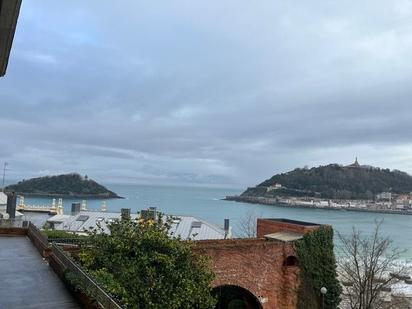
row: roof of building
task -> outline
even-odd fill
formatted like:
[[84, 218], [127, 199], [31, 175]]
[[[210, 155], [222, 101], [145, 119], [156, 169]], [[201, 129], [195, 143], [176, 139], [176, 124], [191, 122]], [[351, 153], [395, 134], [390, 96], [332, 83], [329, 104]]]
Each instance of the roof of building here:
[[258, 220], [266, 220], [273, 221], [281, 223], [291, 224], [295, 225], [306, 226], [310, 227], [313, 226], [320, 226], [320, 224], [316, 223], [308, 222], [304, 221], [294, 220], [283, 218], [262, 218]]
[[[0, 192], [0, 217], [4, 216], [5, 212], [6, 214], [7, 206], [7, 196], [4, 192]], [[23, 214], [16, 210], [15, 215], [16, 218], [19, 218], [23, 216]]]
[[20, 8], [22, 0], [0, 0], [0, 77], [5, 75], [6, 71], [13, 40]]
[[[47, 222], [53, 223], [55, 229], [76, 232], [83, 232], [95, 227], [97, 223], [100, 223], [104, 230], [108, 233], [108, 229], [105, 223], [121, 218], [121, 213], [116, 213], [96, 211], [81, 211], [80, 213], [73, 215], [56, 215], [48, 219]], [[180, 237], [183, 239], [204, 240], [209, 239], [224, 239], [226, 234], [224, 229], [221, 228], [210, 223], [191, 216], [170, 216], [172, 219], [172, 225], [169, 231], [170, 235], [174, 237]], [[131, 214], [131, 219], [135, 219], [141, 216], [137, 214]]]
[[264, 235], [265, 238], [271, 240], [277, 240], [287, 242], [294, 241], [302, 238], [303, 236], [303, 234], [286, 231], [281, 231], [283, 232], [280, 232]]

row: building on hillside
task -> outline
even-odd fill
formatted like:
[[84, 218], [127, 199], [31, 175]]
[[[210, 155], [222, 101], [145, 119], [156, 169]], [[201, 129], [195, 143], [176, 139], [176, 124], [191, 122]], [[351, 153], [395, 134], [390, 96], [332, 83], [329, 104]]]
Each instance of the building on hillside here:
[[411, 198], [409, 194], [401, 194], [397, 196], [397, 201], [401, 202], [405, 202], [410, 200], [410, 198]]
[[[81, 233], [92, 228], [96, 228], [98, 223], [103, 228], [105, 232], [109, 231], [106, 224], [115, 220], [120, 220], [124, 215], [133, 219], [137, 219], [141, 218], [150, 219], [155, 216], [156, 210], [153, 208], [147, 210], [143, 210], [139, 213], [135, 214], [131, 214], [129, 209], [122, 209], [122, 213], [98, 211], [93, 211], [81, 210], [81, 204], [72, 204], [72, 214], [58, 214], [48, 219], [47, 222], [52, 229], [70, 232]], [[169, 231], [170, 235], [174, 237], [179, 237], [182, 239], [202, 240], [209, 239], [224, 239], [231, 238], [231, 229], [228, 225], [228, 221], [225, 220], [225, 229], [200, 219], [190, 216], [169, 216], [172, 220], [172, 225]]]
[[396, 204], [395, 202], [394, 209], [398, 210], [402, 210], [407, 209], [407, 206], [404, 205], [404, 203], [398, 202]]
[[361, 166], [358, 161], [357, 156], [355, 159], [355, 162], [347, 166], [347, 167], [352, 168], [360, 168]]
[[4, 76], [6, 72], [9, 57], [16, 27], [20, 9], [21, 4], [22, 0], [0, 0], [0, 77]]
[[275, 185], [269, 186], [267, 188], [267, 192], [268, 192], [281, 189], [282, 187], [282, 185], [278, 183], [273, 184]]
[[390, 192], [383, 192], [379, 194], [377, 194], [376, 198], [377, 200], [390, 201], [392, 200], [392, 193]]

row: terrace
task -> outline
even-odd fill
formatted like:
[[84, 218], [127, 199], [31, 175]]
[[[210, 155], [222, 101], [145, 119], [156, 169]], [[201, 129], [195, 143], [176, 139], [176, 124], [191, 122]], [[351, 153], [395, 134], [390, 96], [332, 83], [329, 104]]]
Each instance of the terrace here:
[[4, 234], [0, 236], [0, 272], [1, 276], [0, 287], [0, 302], [2, 308], [81, 308], [67, 289], [64, 284], [49, 266], [47, 261], [42, 258], [27, 236], [8, 236]]
[[[65, 249], [49, 242], [36, 226], [29, 222], [18, 220], [0, 220], [0, 273], [1, 277], [0, 286], [0, 308], [10, 309], [29, 308], [104, 308], [121, 308], [91, 277], [65, 253]], [[67, 270], [75, 275], [92, 294], [92, 299], [81, 291], [75, 289], [67, 283], [65, 276]]]

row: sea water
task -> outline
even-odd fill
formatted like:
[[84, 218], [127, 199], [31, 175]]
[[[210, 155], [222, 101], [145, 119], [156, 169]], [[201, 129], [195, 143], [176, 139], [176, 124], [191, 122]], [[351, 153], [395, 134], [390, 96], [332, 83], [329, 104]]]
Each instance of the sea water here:
[[[383, 214], [334, 210], [288, 208], [269, 205], [249, 204], [222, 200], [225, 196], [240, 194], [243, 189], [215, 188], [167, 186], [139, 185], [117, 185], [106, 185], [111, 190], [124, 197], [124, 199], [105, 199], [108, 212], [120, 212], [120, 208], [129, 208], [134, 212], [151, 207], [157, 207], [158, 210], [167, 214], [193, 216], [213, 223], [222, 226], [225, 218], [229, 219], [235, 236], [240, 234], [239, 221], [252, 213], [255, 217], [278, 218], [284, 218], [332, 225], [336, 233], [347, 235], [351, 233], [353, 227], [367, 234], [372, 232], [375, 226], [375, 222], [383, 219], [381, 230], [383, 235], [393, 240], [393, 246], [408, 250], [402, 255], [407, 261], [412, 261], [412, 215]], [[52, 198], [29, 198], [25, 197], [25, 204], [46, 204], [51, 205]], [[100, 209], [103, 200], [89, 199], [86, 204], [89, 209]], [[63, 199], [65, 213], [70, 213], [71, 203], [80, 202], [82, 199]]]

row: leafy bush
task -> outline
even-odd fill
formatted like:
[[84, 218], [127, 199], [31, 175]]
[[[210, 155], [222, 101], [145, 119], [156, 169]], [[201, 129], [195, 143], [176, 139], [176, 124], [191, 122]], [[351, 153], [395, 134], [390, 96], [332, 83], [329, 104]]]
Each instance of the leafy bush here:
[[165, 308], [175, 309], [194, 308], [213, 308], [215, 301], [210, 292], [210, 285], [214, 275], [209, 268], [209, 262], [205, 257], [193, 254], [190, 242], [184, 242], [179, 239], [169, 237], [168, 233], [169, 223], [160, 217], [155, 221], [139, 221], [127, 219], [107, 223], [110, 234], [105, 233], [103, 228], [99, 227], [89, 233], [90, 242], [93, 246], [84, 247], [79, 255], [79, 261], [108, 291], [120, 299], [125, 308], [146, 308], [150, 309]]

